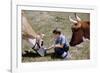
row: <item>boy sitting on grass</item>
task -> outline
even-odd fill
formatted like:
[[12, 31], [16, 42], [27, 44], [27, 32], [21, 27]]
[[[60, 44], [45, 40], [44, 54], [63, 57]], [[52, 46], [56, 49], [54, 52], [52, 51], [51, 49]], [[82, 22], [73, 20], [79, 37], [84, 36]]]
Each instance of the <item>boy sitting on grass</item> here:
[[52, 33], [53, 33], [54, 40], [55, 44], [48, 48], [51, 49], [49, 48], [54, 48], [54, 55], [56, 56], [64, 59], [67, 58], [69, 47], [68, 41], [67, 41], [66, 37], [62, 34], [60, 29], [56, 28], [57, 29], [54, 29]]

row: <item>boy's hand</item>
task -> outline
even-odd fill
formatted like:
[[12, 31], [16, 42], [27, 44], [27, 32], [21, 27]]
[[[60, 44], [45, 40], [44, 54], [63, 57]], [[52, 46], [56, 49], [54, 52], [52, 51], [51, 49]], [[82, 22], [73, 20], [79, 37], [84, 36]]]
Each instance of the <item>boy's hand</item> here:
[[53, 48], [55, 48], [55, 45], [50, 46]]
[[55, 45], [53, 45], [48, 48], [48, 49], [55, 48]]
[[57, 44], [53, 47], [63, 48], [63, 45]]

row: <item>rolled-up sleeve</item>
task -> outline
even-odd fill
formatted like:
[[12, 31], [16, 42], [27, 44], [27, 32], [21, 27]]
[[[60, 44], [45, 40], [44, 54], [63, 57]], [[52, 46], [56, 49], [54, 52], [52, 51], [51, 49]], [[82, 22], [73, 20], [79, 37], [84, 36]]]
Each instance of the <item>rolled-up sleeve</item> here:
[[65, 37], [61, 37], [61, 39], [60, 44], [63, 45], [67, 42], [66, 41]]

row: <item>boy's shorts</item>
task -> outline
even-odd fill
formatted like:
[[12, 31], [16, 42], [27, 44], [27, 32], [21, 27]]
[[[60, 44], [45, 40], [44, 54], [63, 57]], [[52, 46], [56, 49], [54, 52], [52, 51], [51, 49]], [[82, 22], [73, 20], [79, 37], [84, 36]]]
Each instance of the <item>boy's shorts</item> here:
[[54, 48], [55, 52], [56, 55], [61, 56], [64, 52], [68, 52], [69, 48], [70, 47], [65, 47], [67, 48]]

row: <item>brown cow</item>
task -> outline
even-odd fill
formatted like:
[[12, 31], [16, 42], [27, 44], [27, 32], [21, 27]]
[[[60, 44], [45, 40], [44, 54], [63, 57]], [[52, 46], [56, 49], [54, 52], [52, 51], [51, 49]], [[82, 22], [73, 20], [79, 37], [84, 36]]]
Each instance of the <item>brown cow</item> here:
[[75, 16], [76, 20], [73, 20], [69, 15], [69, 19], [73, 24], [71, 30], [72, 28], [72, 37], [70, 42], [70, 46], [75, 46], [79, 44], [85, 40], [83, 39], [90, 39], [90, 21], [82, 21], [75, 13]]

